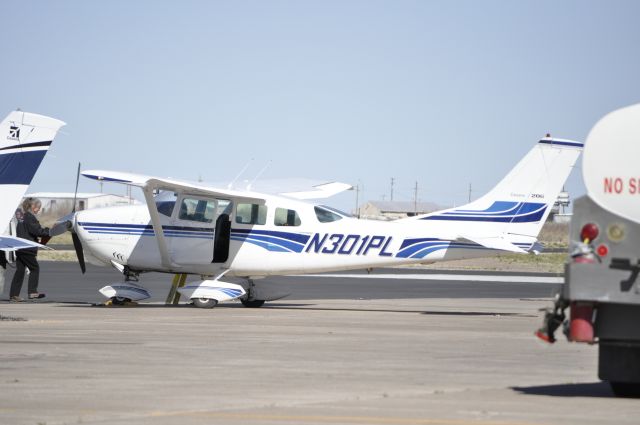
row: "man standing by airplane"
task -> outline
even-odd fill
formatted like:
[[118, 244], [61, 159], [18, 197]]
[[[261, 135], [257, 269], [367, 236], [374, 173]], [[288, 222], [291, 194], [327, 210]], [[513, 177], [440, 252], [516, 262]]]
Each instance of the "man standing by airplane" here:
[[[15, 302], [20, 302], [24, 300], [19, 296], [22, 286], [26, 267], [30, 272], [28, 280], [28, 299], [37, 299], [44, 298], [45, 294], [38, 292], [39, 274], [39, 265], [37, 259], [37, 253], [38, 247], [33, 248], [27, 248], [16, 251], [16, 270], [11, 284], [10, 295], [10, 301]], [[41, 202], [38, 198], [26, 198], [22, 205], [24, 213], [22, 221], [19, 221], [17, 227], [17, 237], [36, 242], [40, 242], [39, 238], [49, 237], [49, 229], [42, 227], [36, 217], [41, 208]]]

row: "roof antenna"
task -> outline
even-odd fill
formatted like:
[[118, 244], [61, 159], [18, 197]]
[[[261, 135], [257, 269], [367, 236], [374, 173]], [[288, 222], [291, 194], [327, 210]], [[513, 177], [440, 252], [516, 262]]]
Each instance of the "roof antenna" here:
[[232, 189], [233, 185], [238, 179], [246, 170], [252, 162], [253, 162], [254, 158], [251, 158], [242, 169], [231, 182], [227, 185], [227, 189]]
[[247, 186], [245, 190], [250, 191], [253, 183], [258, 179], [271, 164], [273, 160], [269, 160], [269, 161], [262, 169]]

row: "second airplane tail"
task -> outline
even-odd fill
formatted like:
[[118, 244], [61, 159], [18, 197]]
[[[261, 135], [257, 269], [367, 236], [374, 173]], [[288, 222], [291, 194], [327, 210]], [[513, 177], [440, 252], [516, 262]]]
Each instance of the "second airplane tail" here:
[[21, 111], [12, 111], [0, 124], [0, 200], [0, 234], [14, 214], [17, 206], [26, 191], [51, 144], [58, 131], [65, 123], [59, 120], [45, 116]]

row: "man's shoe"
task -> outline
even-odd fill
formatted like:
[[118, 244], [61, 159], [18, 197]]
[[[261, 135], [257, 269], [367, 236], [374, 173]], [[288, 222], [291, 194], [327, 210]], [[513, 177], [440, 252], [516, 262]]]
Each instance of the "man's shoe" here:
[[24, 301], [21, 297], [17, 296], [11, 296], [9, 300], [11, 302], [22, 302]]
[[40, 299], [45, 297], [45, 294], [41, 293], [32, 293], [27, 297], [30, 299]]

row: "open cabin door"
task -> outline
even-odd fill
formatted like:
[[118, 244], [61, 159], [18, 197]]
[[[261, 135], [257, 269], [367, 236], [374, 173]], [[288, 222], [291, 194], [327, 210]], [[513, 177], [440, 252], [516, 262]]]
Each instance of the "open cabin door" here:
[[169, 226], [164, 227], [164, 233], [168, 241], [168, 248], [172, 262], [178, 264], [209, 264], [213, 262], [224, 262], [228, 258], [230, 226], [227, 209], [232, 204], [228, 200], [185, 194], [180, 194], [177, 199], [176, 207]]

